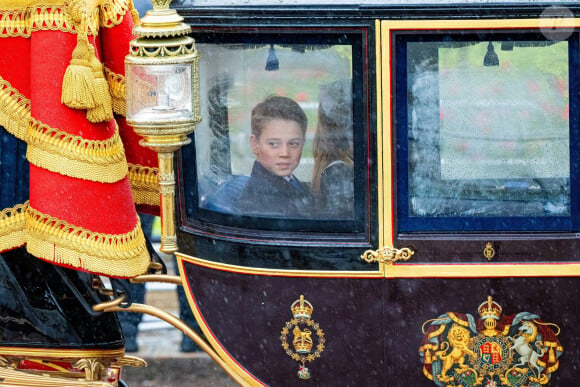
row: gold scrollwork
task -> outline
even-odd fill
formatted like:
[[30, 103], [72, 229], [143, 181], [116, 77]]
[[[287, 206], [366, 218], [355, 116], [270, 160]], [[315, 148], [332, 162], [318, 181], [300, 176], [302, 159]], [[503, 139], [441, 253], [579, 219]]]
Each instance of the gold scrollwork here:
[[361, 255], [361, 259], [369, 263], [378, 262], [382, 262], [390, 264], [401, 260], [404, 261], [408, 261], [415, 252], [407, 247], [400, 249], [388, 246], [382, 248], [377, 250], [367, 250]]
[[131, 43], [131, 47], [130, 54], [137, 57], [155, 58], [160, 57], [176, 57], [184, 55], [197, 55], [194, 42], [186, 38], [178, 38], [176, 41], [166, 45], [158, 46], [152, 46], [138, 45], [132, 42]]

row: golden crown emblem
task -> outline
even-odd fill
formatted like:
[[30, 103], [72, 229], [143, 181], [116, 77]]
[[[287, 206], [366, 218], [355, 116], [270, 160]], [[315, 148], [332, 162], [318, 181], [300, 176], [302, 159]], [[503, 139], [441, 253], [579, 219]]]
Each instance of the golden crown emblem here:
[[296, 326], [293, 331], [294, 337], [293, 341], [293, 345], [297, 353], [302, 354], [307, 354], [311, 351], [313, 344], [313, 340], [311, 336], [312, 332], [308, 329], [300, 330], [300, 328]]
[[291, 311], [295, 319], [296, 318], [303, 318], [310, 319], [313, 311], [313, 307], [311, 303], [304, 299], [302, 294], [299, 299], [293, 302], [291, 306]]
[[478, 308], [478, 312], [482, 319], [483, 320], [490, 319], [499, 320], [502, 313], [502, 308], [497, 302], [493, 301], [491, 296], [488, 296], [487, 301], [483, 302]]
[[[293, 315], [293, 319], [286, 322], [284, 327], [282, 328], [280, 337], [283, 349], [294, 360], [300, 363], [299, 369], [297, 374], [300, 379], [310, 379], [310, 371], [306, 364], [320, 357], [325, 348], [326, 341], [323, 330], [318, 323], [311, 318], [314, 309], [313, 305], [304, 298], [304, 295], [300, 295], [300, 297], [291, 304], [290, 308]], [[294, 335], [291, 342], [293, 350], [289, 342], [289, 336]]]

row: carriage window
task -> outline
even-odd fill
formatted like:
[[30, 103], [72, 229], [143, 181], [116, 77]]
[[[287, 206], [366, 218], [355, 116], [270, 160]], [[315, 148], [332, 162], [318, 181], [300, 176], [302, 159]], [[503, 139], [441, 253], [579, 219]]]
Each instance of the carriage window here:
[[577, 34], [564, 41], [551, 41], [538, 34], [480, 34], [475, 36], [400, 35], [396, 43], [397, 61], [397, 132], [399, 165], [398, 174], [406, 177], [406, 182], [398, 185], [399, 231], [536, 231], [541, 230], [572, 231], [576, 229], [574, 215], [577, 211], [578, 186], [574, 177], [578, 172], [575, 144], [577, 123], [570, 104], [576, 104], [578, 89]]
[[196, 127], [194, 143], [183, 151], [189, 171], [184, 171], [186, 195], [186, 211], [190, 219], [248, 229], [262, 229], [279, 231], [358, 232], [364, 229], [366, 192], [355, 192], [355, 183], [367, 180], [366, 149], [356, 144], [364, 144], [368, 122], [363, 115], [365, 102], [360, 35], [339, 34], [263, 35], [237, 33], [216, 35], [209, 33], [195, 37], [200, 55], [200, 106], [203, 119]]

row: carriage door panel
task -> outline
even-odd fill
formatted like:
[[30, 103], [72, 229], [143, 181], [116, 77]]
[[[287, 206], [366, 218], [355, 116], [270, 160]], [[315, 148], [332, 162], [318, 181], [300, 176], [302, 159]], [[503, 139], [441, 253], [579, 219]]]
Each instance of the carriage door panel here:
[[540, 28], [537, 20], [507, 20], [385, 21], [381, 22], [382, 94], [383, 202], [382, 249], [373, 253], [382, 263], [386, 277], [385, 324], [385, 361], [390, 379], [401, 385], [478, 386], [570, 385], [574, 384], [573, 367], [578, 355], [574, 351], [580, 341], [570, 331], [580, 322], [574, 312], [578, 295], [578, 196], [577, 134], [578, 114], [578, 33], [571, 32], [578, 20], [567, 20], [567, 34], [555, 35]]
[[[365, 251], [377, 248], [378, 233], [375, 210], [377, 199], [376, 164], [369, 154], [375, 154], [376, 121], [371, 112], [374, 108], [374, 72], [368, 72], [368, 63], [374, 63], [374, 21], [351, 26], [347, 20], [324, 29], [286, 24], [276, 28], [259, 28], [254, 18], [244, 19], [241, 11], [238, 26], [225, 25], [218, 28], [191, 27], [200, 55], [200, 109], [203, 119], [197, 127], [193, 142], [180, 150], [178, 172], [180, 220], [178, 261], [186, 284], [190, 304], [205, 336], [219, 355], [251, 385], [306, 385], [381, 386], [384, 382], [382, 313], [384, 276], [378, 263], [368, 264], [359, 258]], [[299, 123], [304, 135], [268, 134], [267, 124]], [[282, 151], [297, 144], [303, 146], [298, 166], [282, 160]], [[277, 106], [270, 103], [269, 95], [276, 95]], [[289, 171], [297, 181], [296, 185], [290, 183]], [[267, 153], [274, 163], [261, 156]]]

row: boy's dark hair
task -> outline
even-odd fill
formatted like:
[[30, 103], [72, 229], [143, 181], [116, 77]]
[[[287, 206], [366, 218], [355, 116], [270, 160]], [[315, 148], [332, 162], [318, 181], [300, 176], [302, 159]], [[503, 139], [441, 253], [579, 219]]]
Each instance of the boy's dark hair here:
[[273, 95], [268, 97], [263, 101], [259, 103], [252, 109], [251, 120], [251, 128], [252, 132], [256, 137], [260, 137], [264, 124], [273, 119], [283, 119], [297, 122], [301, 128], [304, 136], [306, 132], [308, 122], [306, 115], [300, 106], [292, 99], [285, 97]]

